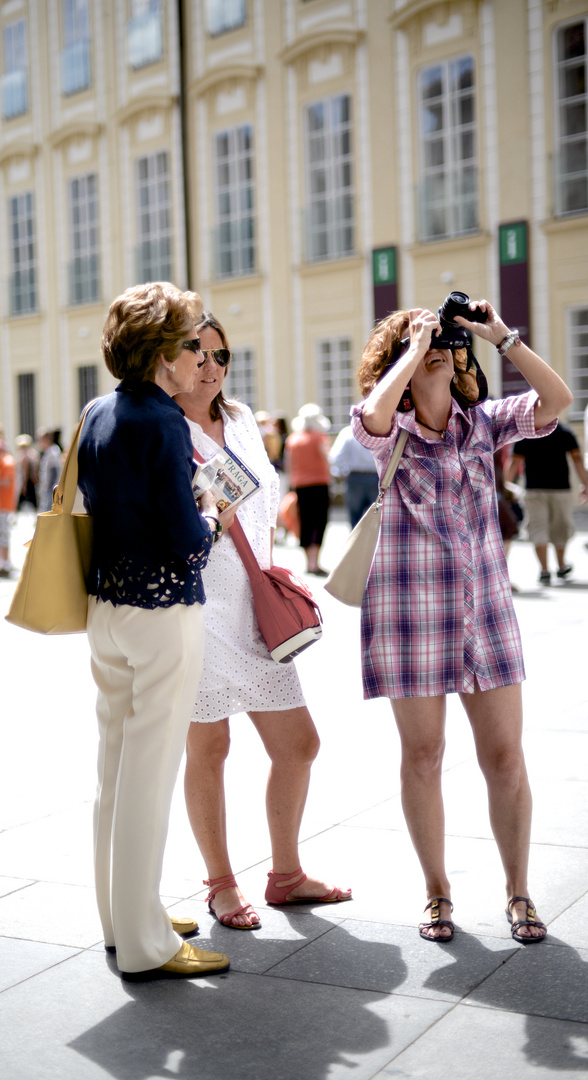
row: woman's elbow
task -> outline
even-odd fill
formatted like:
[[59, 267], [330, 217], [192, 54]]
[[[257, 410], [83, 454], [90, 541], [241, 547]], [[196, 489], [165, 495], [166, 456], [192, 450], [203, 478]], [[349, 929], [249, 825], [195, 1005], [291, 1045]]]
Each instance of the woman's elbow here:
[[364, 404], [361, 415], [361, 420], [363, 428], [369, 435], [378, 436], [384, 436], [390, 433], [392, 426], [392, 418], [382, 411], [374, 408], [370, 409], [367, 405]]
[[535, 426], [537, 430], [548, 425], [560, 416], [573, 403], [574, 399], [573, 395], [567, 386], [563, 382], [561, 388], [556, 392], [539, 398], [535, 406]]
[[563, 381], [557, 392], [550, 396], [549, 401], [545, 403], [549, 408], [553, 410], [554, 417], [559, 415], [572, 405], [574, 399], [574, 395], [566, 384]]

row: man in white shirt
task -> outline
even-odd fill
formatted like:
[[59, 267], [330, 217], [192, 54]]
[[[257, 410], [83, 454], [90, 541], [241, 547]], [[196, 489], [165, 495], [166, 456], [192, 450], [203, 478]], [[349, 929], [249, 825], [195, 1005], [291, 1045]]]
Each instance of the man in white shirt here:
[[379, 486], [377, 471], [373, 454], [354, 439], [350, 424], [340, 431], [329, 454], [329, 460], [333, 475], [345, 477], [346, 483], [346, 503], [352, 529], [356, 525], [365, 512], [377, 497]]

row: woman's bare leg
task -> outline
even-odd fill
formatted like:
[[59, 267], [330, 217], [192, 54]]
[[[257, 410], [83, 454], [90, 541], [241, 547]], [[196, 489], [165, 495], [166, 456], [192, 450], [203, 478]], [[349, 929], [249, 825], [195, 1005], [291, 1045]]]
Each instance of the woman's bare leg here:
[[[229, 720], [225, 719], [211, 723], [192, 722], [186, 745], [187, 756], [185, 779], [185, 796], [188, 815], [195, 838], [205, 862], [209, 879], [224, 877], [233, 874], [227, 845], [225, 796], [224, 787], [224, 765], [230, 746]], [[218, 917], [228, 913], [243, 905], [246, 901], [238, 888], [230, 887], [219, 892], [211, 903]], [[256, 915], [236, 915], [232, 921], [234, 925], [247, 925], [260, 921]]]
[[[487, 783], [490, 820], [505, 872], [507, 900], [515, 896], [529, 896], [527, 880], [531, 825], [532, 801], [522, 746], [522, 697], [520, 684], [482, 691], [478, 687], [473, 694], [461, 694], [461, 699], [473, 730], [478, 761]], [[532, 927], [522, 927], [519, 931], [520, 936], [544, 937], [546, 931]], [[519, 903], [512, 907], [513, 921], [525, 918], [526, 905]]]
[[[393, 699], [391, 702], [401, 741], [401, 794], [404, 813], [410, 835], [424, 874], [427, 900], [435, 896], [451, 897], [450, 885], [446, 874], [444, 853], [445, 827], [441, 781], [443, 756], [445, 745], [445, 696]], [[447, 926], [426, 931], [431, 938], [450, 937], [451, 931]], [[451, 910], [449, 904], [440, 904], [440, 919], [451, 919]]]
[[[250, 712], [249, 715], [259, 733], [271, 762], [266, 793], [266, 806], [272, 849], [273, 870], [277, 873], [295, 872], [300, 865], [298, 842], [301, 823], [309, 787], [311, 766], [317, 755], [320, 745], [319, 737], [307, 707], [300, 707], [276, 712]], [[320, 879], [309, 878], [293, 890], [284, 889], [284, 896], [316, 898], [329, 893], [332, 887]]]

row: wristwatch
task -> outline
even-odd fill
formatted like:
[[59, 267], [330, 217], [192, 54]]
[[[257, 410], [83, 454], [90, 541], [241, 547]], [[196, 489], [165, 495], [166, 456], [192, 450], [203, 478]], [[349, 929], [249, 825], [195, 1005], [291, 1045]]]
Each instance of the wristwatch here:
[[505, 355], [513, 346], [522, 344], [521, 343], [518, 329], [512, 329], [497, 347], [497, 350], [500, 355]]
[[214, 527], [211, 531], [213, 531], [213, 543], [216, 543], [221, 537], [223, 533], [223, 526], [217, 518], [210, 515], [203, 514], [203, 517], [208, 521], [213, 523]]

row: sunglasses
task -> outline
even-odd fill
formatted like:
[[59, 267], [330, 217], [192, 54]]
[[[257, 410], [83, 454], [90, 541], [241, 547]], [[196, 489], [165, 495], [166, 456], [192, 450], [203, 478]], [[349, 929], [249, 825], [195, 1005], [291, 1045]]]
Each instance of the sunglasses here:
[[185, 341], [182, 344], [182, 349], [190, 351], [197, 355], [201, 350], [201, 342], [199, 337]]
[[213, 350], [201, 350], [204, 358], [203, 361], [197, 364], [198, 368], [202, 367], [205, 364], [209, 357], [212, 357], [218, 366], [222, 368], [226, 368], [231, 360], [231, 354], [229, 350], [224, 348]]

